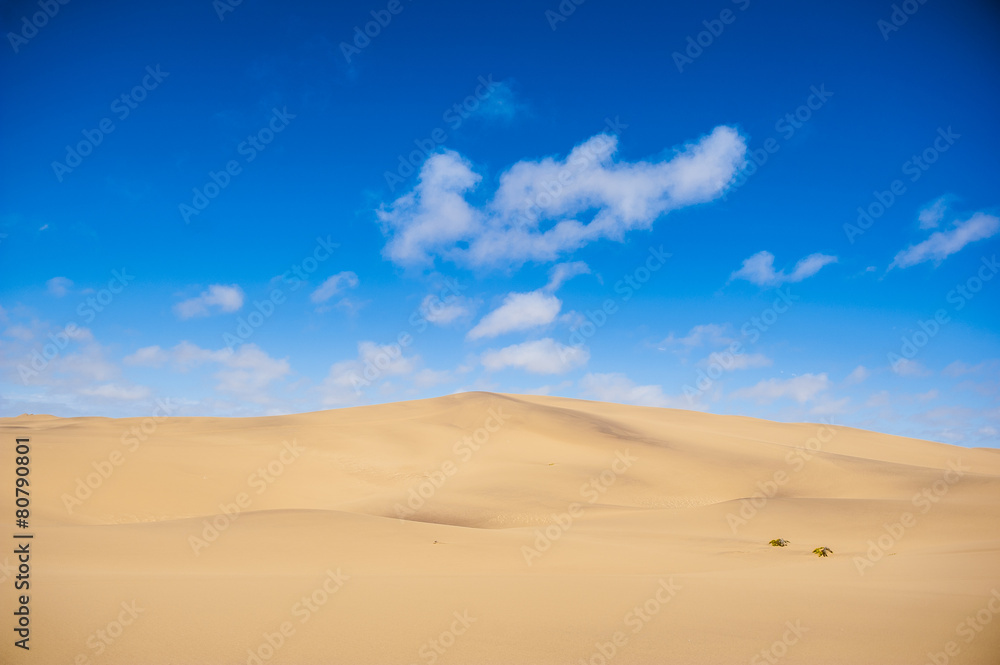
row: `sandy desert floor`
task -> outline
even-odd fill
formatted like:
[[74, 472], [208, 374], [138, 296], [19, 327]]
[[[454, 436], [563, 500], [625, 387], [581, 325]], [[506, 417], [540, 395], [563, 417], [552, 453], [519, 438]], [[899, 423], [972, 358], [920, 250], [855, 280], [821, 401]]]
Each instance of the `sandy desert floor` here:
[[[760, 663], [997, 664], [1000, 654], [1000, 451], [964, 448], [820, 424], [784, 424], [746, 418], [543, 397], [471, 393], [426, 400], [268, 418], [68, 419], [34, 415], [0, 419], [4, 445], [0, 507], [14, 543], [14, 438], [31, 438], [31, 651], [13, 647], [16, 559], [11, 544], [0, 555], [1, 662], [54, 665], [305, 664], [705, 664]], [[811, 553], [823, 545], [834, 552], [825, 559]], [[774, 537], [791, 541], [787, 548], [768, 545]]]

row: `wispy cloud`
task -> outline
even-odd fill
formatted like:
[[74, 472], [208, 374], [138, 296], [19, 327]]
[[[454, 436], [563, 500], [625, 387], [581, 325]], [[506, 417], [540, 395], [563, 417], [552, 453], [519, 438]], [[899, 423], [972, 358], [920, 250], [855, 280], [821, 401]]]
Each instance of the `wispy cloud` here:
[[244, 301], [244, 293], [238, 285], [225, 285], [218, 284], [212, 285], [198, 296], [183, 301], [174, 305], [174, 311], [180, 319], [209, 316], [214, 310], [229, 313], [239, 310], [242, 306]]
[[686, 336], [678, 338], [671, 334], [659, 343], [659, 348], [663, 350], [672, 346], [676, 346], [686, 350], [705, 345], [710, 346], [722, 346], [733, 342], [729, 325], [709, 323], [693, 326]]
[[462, 296], [456, 296], [446, 300], [435, 294], [429, 294], [421, 301], [420, 312], [428, 321], [436, 325], [443, 326], [472, 316], [476, 307], [475, 303], [469, 299]]
[[996, 371], [1000, 366], [1000, 360], [994, 359], [988, 359], [973, 366], [961, 361], [955, 361], [951, 363], [942, 370], [943, 375], [954, 378], [969, 374], [975, 374], [987, 371]]
[[787, 273], [783, 270], [779, 272], [774, 269], [774, 255], [767, 251], [761, 251], [744, 260], [741, 268], [730, 275], [730, 281], [740, 279], [746, 280], [759, 286], [778, 286], [782, 284], [799, 282], [814, 275], [826, 265], [837, 262], [837, 257], [819, 253], [815, 253], [798, 260], [791, 273]]
[[935, 228], [943, 218], [947, 210], [947, 202], [946, 197], [941, 197], [926, 205], [919, 211], [918, 216], [919, 228], [924, 229]]
[[713, 365], [723, 367], [727, 370], [739, 370], [760, 368], [772, 366], [773, 362], [772, 359], [761, 353], [752, 353], [730, 354], [713, 353], [697, 364], [702, 367], [707, 367]]
[[471, 340], [493, 337], [510, 332], [527, 330], [546, 325], [554, 321], [558, 315], [562, 305], [561, 301], [553, 295], [537, 291], [525, 293], [511, 293], [506, 296], [501, 306], [485, 315], [476, 326], [469, 331], [467, 338]]
[[845, 383], [849, 385], [855, 385], [864, 382], [870, 375], [870, 371], [862, 365], [858, 365], [845, 379]]
[[69, 289], [73, 286], [73, 282], [69, 278], [58, 276], [50, 279], [46, 282], [48, 292], [55, 297], [62, 297], [66, 295]]
[[406, 356], [402, 348], [396, 345], [382, 345], [372, 341], [360, 341], [357, 346], [357, 357], [335, 363], [331, 367], [319, 390], [324, 404], [328, 406], [341, 406], [360, 403], [365, 390], [373, 385], [390, 377], [408, 376], [414, 373], [419, 363], [419, 356]]
[[356, 288], [359, 283], [359, 278], [353, 271], [344, 271], [329, 277], [318, 287], [310, 294], [310, 301], [316, 304], [324, 303], [335, 295], [351, 288]]
[[670, 396], [665, 393], [660, 385], [638, 385], [624, 374], [618, 373], [605, 373], [601, 374], [589, 373], [580, 380], [580, 386], [583, 396], [602, 401], [655, 407], [692, 409], [692, 405], [686, 398]]
[[219, 367], [214, 376], [217, 380], [216, 390], [256, 403], [265, 403], [269, 400], [266, 391], [270, 384], [292, 373], [287, 359], [275, 359], [253, 343], [242, 344], [236, 351], [226, 348], [215, 350], [203, 348], [188, 341], [182, 341], [168, 351], [158, 346], [143, 347], [122, 360], [126, 365], [159, 367], [169, 361], [175, 370], [185, 372], [204, 365]]
[[914, 360], [903, 358], [897, 358], [891, 365], [893, 372], [899, 376], [904, 377], [916, 377], [925, 376], [931, 373], [919, 362]]
[[134, 366], [160, 367], [169, 360], [170, 354], [158, 345], [141, 348], [123, 359], [124, 364]]
[[895, 267], [906, 268], [928, 261], [933, 261], [938, 264], [949, 256], [961, 250], [970, 243], [991, 237], [1000, 230], [1000, 221], [997, 217], [979, 212], [964, 221], [957, 221], [951, 230], [934, 232], [928, 239], [899, 252], [888, 269], [890, 270]]
[[582, 261], [559, 263], [552, 267], [549, 272], [550, 280], [543, 289], [544, 291], [553, 292], [557, 290], [568, 280], [578, 275], [591, 273], [589, 266]]
[[788, 398], [802, 404], [814, 399], [820, 393], [828, 389], [831, 384], [826, 373], [822, 374], [805, 374], [787, 379], [774, 378], [762, 381], [753, 386], [737, 390], [732, 393], [733, 397], [749, 399], [762, 403], [770, 403], [781, 398]]
[[531, 373], [544, 374], [560, 374], [585, 364], [589, 359], [589, 351], [583, 347], [568, 347], [550, 338], [537, 340], [513, 345], [497, 350], [488, 350], [481, 355], [481, 362], [485, 368], [492, 371], [498, 371], [509, 367], [521, 369]]

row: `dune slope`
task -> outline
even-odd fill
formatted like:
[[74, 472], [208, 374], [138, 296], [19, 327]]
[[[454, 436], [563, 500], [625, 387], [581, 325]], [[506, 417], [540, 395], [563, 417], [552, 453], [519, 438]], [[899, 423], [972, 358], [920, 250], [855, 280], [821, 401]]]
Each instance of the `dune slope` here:
[[[49, 664], [394, 663], [864, 663], [1000, 663], [1000, 468], [1000, 456], [993, 450], [969, 449], [822, 424], [784, 424], [745, 418], [545, 397], [468, 393], [426, 400], [268, 418], [68, 419], [34, 416], [0, 419], [4, 445], [2, 511], [14, 515], [14, 438], [31, 438], [31, 525], [25, 533], [31, 533], [31, 650], [13, 646], [15, 556], [11, 545], [0, 557], [0, 610], [8, 619], [0, 662]], [[820, 545], [834, 551], [824, 559], [811, 553]], [[778, 537], [791, 541], [787, 548], [767, 545]]]

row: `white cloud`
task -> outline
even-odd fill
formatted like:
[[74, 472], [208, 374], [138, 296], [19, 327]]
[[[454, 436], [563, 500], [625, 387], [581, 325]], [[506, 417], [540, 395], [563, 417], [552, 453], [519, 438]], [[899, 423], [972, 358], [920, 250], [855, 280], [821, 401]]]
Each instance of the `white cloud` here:
[[451, 372], [444, 370], [433, 370], [425, 368], [418, 371], [414, 374], [413, 381], [414, 386], [422, 389], [449, 382], [454, 378]]
[[216, 350], [202, 348], [188, 341], [182, 341], [168, 351], [157, 346], [143, 347], [123, 360], [128, 365], [158, 367], [169, 360], [175, 370], [184, 372], [208, 364], [218, 365], [219, 369], [214, 375], [217, 381], [215, 389], [221, 392], [235, 395], [242, 399], [264, 404], [270, 399], [265, 390], [273, 383], [291, 373], [289, 362], [285, 359], [274, 359], [253, 343], [242, 344], [235, 351], [226, 347]]
[[762, 381], [751, 387], [740, 389], [731, 394], [735, 397], [755, 400], [760, 403], [770, 403], [779, 398], [789, 398], [801, 404], [812, 400], [820, 393], [826, 390], [831, 385], [828, 376], [824, 373], [819, 375], [811, 374], [805, 374], [787, 379], [780, 379], [774, 378]]
[[371, 341], [363, 341], [358, 343], [359, 359], [362, 364], [374, 367], [383, 375], [403, 375], [411, 373], [415, 368], [415, 359], [405, 357], [398, 345], [381, 345]]
[[762, 251], [744, 260], [742, 267], [730, 275], [730, 280], [743, 279], [760, 286], [778, 286], [782, 284], [799, 282], [814, 275], [823, 267], [828, 264], [837, 262], [837, 257], [818, 253], [814, 253], [799, 260], [790, 274], [774, 271], [774, 255], [767, 251]]
[[123, 362], [127, 365], [159, 367], [169, 359], [169, 354], [157, 345], [145, 347], [139, 349], [134, 353], [124, 358]]
[[170, 359], [178, 370], [182, 371], [186, 371], [207, 362], [216, 362], [221, 361], [225, 354], [229, 352], [229, 349], [222, 349], [215, 351], [204, 349], [192, 343], [185, 340], [176, 345], [170, 352]]
[[468, 332], [467, 338], [472, 340], [488, 337], [493, 337], [513, 331], [521, 331], [547, 325], [555, 320], [563, 304], [556, 296], [537, 291], [525, 293], [511, 293], [506, 296], [502, 305], [484, 316], [477, 325]]
[[[78, 380], [97, 381], [108, 381], [116, 379], [121, 374], [118, 366], [106, 358], [104, 349], [100, 344], [89, 342], [78, 350], [55, 358], [49, 365], [49, 372], [60, 373], [68, 375], [74, 375]], [[43, 377], [48, 372], [42, 372]]]
[[62, 297], [66, 295], [69, 289], [73, 286], [73, 282], [69, 278], [57, 276], [50, 279], [46, 282], [47, 286], [48, 292], [56, 297]]
[[889, 406], [891, 398], [887, 389], [871, 394], [866, 402], [866, 406], [873, 407], [880, 407]]
[[[358, 343], [358, 353], [357, 358], [338, 362], [332, 365], [320, 389], [323, 403], [328, 406], [340, 406], [360, 403], [365, 390], [375, 383], [384, 383], [385, 377], [409, 375], [413, 373], [417, 366], [418, 358], [405, 356], [401, 347], [392, 344], [382, 345], [372, 341], [363, 341]], [[425, 375], [424, 379], [431, 378]]]
[[827, 397], [821, 397], [815, 405], [808, 410], [811, 415], [829, 416], [840, 415], [846, 413], [850, 398], [846, 397], [837, 400]]
[[661, 350], [672, 345], [679, 345], [688, 349], [705, 345], [712, 346], [721, 346], [729, 344], [735, 340], [730, 335], [730, 326], [726, 324], [718, 324], [710, 323], [693, 326], [686, 336], [676, 339], [672, 333], [659, 344]]
[[[30, 323], [30, 336], [18, 335], [13, 340], [0, 342], [0, 382], [6, 380], [23, 385], [24, 389], [10, 390], [4, 400], [10, 402], [32, 403], [57, 412], [69, 411], [92, 416], [96, 409], [106, 410], [109, 402], [133, 402], [149, 396], [149, 388], [132, 384], [123, 379], [120, 366], [110, 358], [109, 348], [98, 343], [90, 329], [80, 326], [69, 332], [64, 327], [33, 319]], [[33, 355], [41, 349], [40, 340], [52, 347], [52, 340], [58, 340], [59, 353], [52, 355], [46, 352], [47, 364], [41, 365], [36, 361], [42, 357]], [[23, 323], [15, 323], [13, 327], [28, 329]]]
[[385, 256], [399, 264], [431, 263], [431, 253], [448, 248], [461, 240], [472, 238], [481, 233], [481, 213], [468, 204], [464, 196], [481, 180], [481, 176], [472, 171], [471, 165], [452, 150], [430, 156], [422, 167], [414, 190], [400, 197], [387, 207], [383, 206], [376, 213], [385, 233], [391, 237], [384, 249]]
[[574, 383], [570, 380], [566, 380], [556, 384], [548, 384], [518, 391], [528, 395], [551, 395], [556, 392], [560, 392], [572, 387]]
[[195, 317], [207, 316], [211, 314], [210, 308], [216, 307], [223, 312], [233, 312], [238, 310], [242, 307], [244, 300], [244, 293], [238, 285], [225, 285], [218, 284], [209, 286], [208, 290], [202, 292], [199, 296], [182, 301], [174, 306], [174, 311], [180, 319], [187, 319]]
[[1000, 366], [1000, 362], [996, 359], [990, 359], [982, 362], [976, 365], [970, 365], [961, 361], [955, 361], [951, 363], [942, 370], [942, 374], [953, 378], [968, 374], [973, 374], [981, 372], [985, 370], [996, 371]]
[[130, 401], [148, 398], [150, 394], [149, 388], [142, 386], [122, 386], [111, 383], [107, 383], [99, 386], [95, 386], [81, 389], [80, 393], [84, 395], [104, 398], [112, 400], [120, 400]]
[[866, 380], [870, 375], [870, 371], [862, 365], [858, 365], [846, 378], [845, 381], [848, 385], [859, 384]]
[[266, 403], [269, 399], [265, 391], [271, 383], [284, 377], [291, 372], [287, 359], [274, 359], [254, 344], [243, 344], [234, 352], [225, 349], [216, 353], [221, 355], [214, 356], [223, 367], [214, 375], [218, 382], [216, 389], [222, 392], [232, 394], [253, 402]]
[[893, 372], [902, 377], [916, 377], [929, 375], [929, 371], [917, 361], [904, 358], [897, 358], [891, 365]]
[[357, 287], [359, 283], [359, 278], [353, 271], [344, 271], [329, 277], [309, 295], [312, 303], [317, 304], [325, 302], [335, 295], [347, 289]]
[[[507, 81], [491, 82], [491, 86], [480, 98], [481, 102], [477, 108], [470, 110], [468, 102], [464, 104], [464, 110], [468, 117], [479, 117], [488, 120], [510, 121], [526, 108], [523, 103], [519, 101], [510, 85]], [[453, 116], [453, 121], [457, 120], [457, 116]]]
[[926, 240], [899, 252], [888, 269], [896, 267], [905, 268], [927, 261], [933, 261], [938, 264], [949, 256], [959, 251], [969, 244], [995, 235], [1000, 229], [1000, 218], [982, 213], [977, 213], [966, 221], [956, 221], [952, 230], [935, 232]]
[[930, 401], [938, 398], [940, 394], [938, 390], [932, 389], [924, 393], [916, 394], [916, 399], [922, 402]]
[[773, 360], [760, 353], [742, 353], [738, 355], [726, 352], [728, 353], [712, 353], [706, 358], [699, 362], [699, 366], [706, 367], [712, 365], [717, 365], [728, 370], [736, 370], [751, 369], [772, 366]]
[[5, 331], [6, 335], [22, 341], [29, 341], [34, 338], [34, 334], [31, 329], [23, 325], [18, 324], [8, 327]]
[[447, 325], [457, 320], [470, 316], [474, 308], [473, 303], [465, 297], [455, 296], [448, 299], [443, 299], [434, 294], [428, 294], [421, 303], [420, 310], [422, 314], [428, 321], [437, 325]]
[[499, 350], [488, 350], [481, 355], [481, 362], [488, 370], [495, 371], [510, 367], [519, 368], [532, 373], [543, 374], [561, 374], [584, 364], [589, 360], [589, 351], [583, 347], [568, 347], [549, 338], [542, 339], [509, 346]]
[[93, 341], [94, 339], [92, 332], [89, 328], [83, 327], [76, 327], [71, 331], [67, 329], [62, 330], [68, 337], [78, 342], [82, 342]]
[[[423, 165], [415, 189], [378, 209], [377, 216], [388, 238], [384, 256], [402, 265], [427, 265], [437, 257], [471, 265], [519, 265], [526, 261], [549, 261], [599, 239], [623, 240], [626, 231], [650, 228], [656, 219], [670, 210], [712, 200], [722, 194], [744, 163], [746, 140], [733, 128], [720, 126], [698, 141], [684, 146], [667, 160], [647, 162], [614, 161], [618, 138], [601, 134], [574, 148], [564, 160], [550, 158], [516, 163], [502, 175], [492, 199], [478, 208], [465, 198], [482, 181], [469, 162], [450, 149], [430, 157]], [[589, 223], [578, 218], [591, 215]]]
[[549, 270], [550, 280], [543, 290], [549, 292], [554, 292], [559, 289], [561, 285], [573, 277], [583, 274], [591, 274], [589, 266], [583, 261], [558, 263]]
[[616, 373], [607, 373], [601, 374], [589, 373], [580, 380], [580, 387], [584, 396], [601, 401], [657, 407], [690, 409], [692, 407], [684, 397], [673, 397], [666, 395], [660, 385], [637, 385], [624, 374]]
[[947, 211], [947, 204], [946, 197], [941, 197], [922, 208], [918, 214], [919, 228], [924, 229], [933, 228], [937, 227]]

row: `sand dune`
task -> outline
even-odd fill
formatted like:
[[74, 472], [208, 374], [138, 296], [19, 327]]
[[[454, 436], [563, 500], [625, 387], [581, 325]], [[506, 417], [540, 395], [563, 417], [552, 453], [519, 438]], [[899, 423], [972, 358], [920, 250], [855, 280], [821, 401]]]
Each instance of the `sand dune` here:
[[[418, 401], [269, 418], [67, 419], [31, 415], [0, 420], [8, 451], [15, 437], [31, 437], [31, 651], [14, 648], [9, 626], [0, 649], [0, 662], [49, 664], [306, 663], [621, 663], [996, 664], [1000, 658], [1000, 464], [996, 450], [962, 448], [822, 424], [784, 424], [745, 418], [545, 397], [471, 393]], [[11, 568], [4, 568], [0, 608], [10, 625], [15, 605]], [[12, 452], [4, 460], [3, 514], [14, 514]], [[828, 559], [810, 553], [821, 545], [834, 550]], [[778, 536], [792, 543], [784, 549], [767, 545]]]

